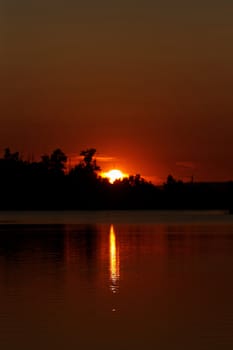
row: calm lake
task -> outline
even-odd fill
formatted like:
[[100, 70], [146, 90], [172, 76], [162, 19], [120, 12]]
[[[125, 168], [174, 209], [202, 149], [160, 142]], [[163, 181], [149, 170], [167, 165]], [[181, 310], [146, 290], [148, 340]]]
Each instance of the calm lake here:
[[233, 216], [222, 212], [147, 212], [54, 212], [50, 213], [36, 212], [12, 212], [0, 213], [0, 350], [90, 349], [126, 349], [164, 349], [179, 350], [193, 349], [230, 350], [233, 346]]

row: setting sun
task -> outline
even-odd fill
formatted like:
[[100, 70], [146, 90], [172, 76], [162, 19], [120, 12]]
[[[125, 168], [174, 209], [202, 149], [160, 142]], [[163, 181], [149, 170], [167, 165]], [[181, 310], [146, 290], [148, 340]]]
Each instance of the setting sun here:
[[107, 172], [102, 174], [102, 176], [109, 179], [109, 182], [113, 184], [116, 181], [114, 180], [123, 179], [126, 175], [122, 173], [123, 172], [117, 169], [113, 169]]

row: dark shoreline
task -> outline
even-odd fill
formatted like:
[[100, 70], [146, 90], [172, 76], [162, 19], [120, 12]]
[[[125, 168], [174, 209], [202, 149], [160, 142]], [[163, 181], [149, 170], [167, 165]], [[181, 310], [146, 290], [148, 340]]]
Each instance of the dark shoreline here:
[[233, 213], [233, 181], [219, 182], [196, 182], [192, 176], [188, 183], [169, 175], [163, 185], [156, 185], [147, 181], [138, 174], [116, 180], [113, 184], [107, 179], [100, 176], [100, 168], [96, 162], [95, 156], [96, 150], [92, 148], [80, 152], [82, 159], [75, 167], [67, 168], [67, 156], [59, 149], [54, 150], [50, 155], [43, 155], [40, 161], [25, 161], [18, 152], [12, 153], [8, 147], [0, 161], [0, 211], [36, 211], [40, 210], [51, 211], [77, 210], [81, 211], [134, 210], [165, 210], [170, 211], [181, 210], [223, 210]]

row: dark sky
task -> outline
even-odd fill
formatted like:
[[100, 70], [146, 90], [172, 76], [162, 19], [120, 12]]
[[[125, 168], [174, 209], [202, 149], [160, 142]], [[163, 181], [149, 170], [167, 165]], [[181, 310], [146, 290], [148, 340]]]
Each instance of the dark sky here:
[[229, 0], [216, 1], [152, 0], [86, 1], [62, 0], [0, 0], [0, 87], [0, 150], [8, 146], [23, 153], [26, 157], [30, 152], [36, 156], [60, 146], [68, 155], [73, 157], [86, 147], [96, 147], [104, 170], [117, 167], [128, 173], [138, 173], [154, 179], [164, 179], [169, 172], [178, 177], [194, 175], [197, 180], [218, 180], [233, 179], [233, 22], [233, 2]]

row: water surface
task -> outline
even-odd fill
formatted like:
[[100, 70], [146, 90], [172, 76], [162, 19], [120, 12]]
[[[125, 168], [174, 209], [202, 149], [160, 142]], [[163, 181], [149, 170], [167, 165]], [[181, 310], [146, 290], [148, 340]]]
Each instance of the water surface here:
[[97, 220], [82, 220], [67, 222], [48, 224], [28, 223], [19, 224], [20, 217], [8, 216], [15, 223], [10, 225], [4, 221], [0, 227], [0, 348], [5, 350], [14, 349], [104, 349], [219, 349], [223, 350], [233, 348], [233, 220], [222, 213], [207, 213], [204, 219], [202, 213], [187, 213], [179, 218], [173, 214], [160, 213], [158, 217], [153, 212], [154, 220], [147, 220], [153, 213], [130, 213], [128, 223], [126, 213], [121, 220], [119, 211], [113, 215], [105, 213]]

